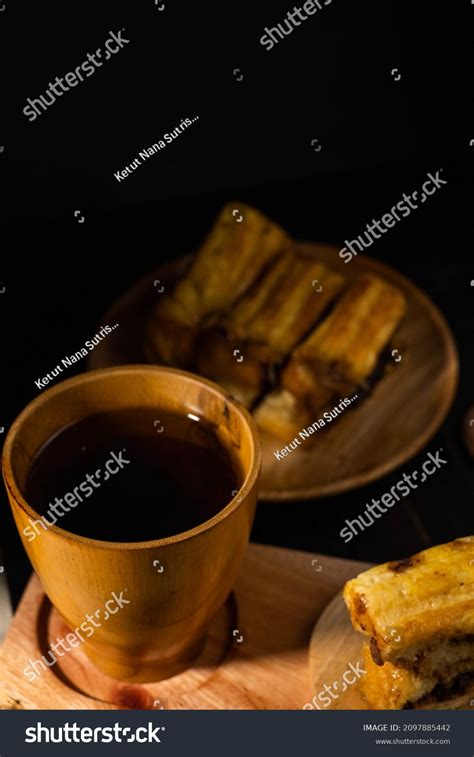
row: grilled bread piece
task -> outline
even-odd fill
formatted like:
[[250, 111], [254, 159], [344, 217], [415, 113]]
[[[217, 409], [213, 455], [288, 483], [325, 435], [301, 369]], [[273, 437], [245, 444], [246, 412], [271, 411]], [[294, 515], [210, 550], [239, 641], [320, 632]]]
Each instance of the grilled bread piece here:
[[265, 366], [256, 356], [252, 355], [249, 346], [245, 346], [239, 342], [233, 342], [229, 336], [222, 330], [216, 328], [202, 331], [197, 340], [197, 356], [193, 368], [199, 373], [217, 382], [227, 390], [236, 399], [247, 407], [251, 406], [260, 392], [265, 380]]
[[147, 332], [147, 352], [150, 357], [158, 358], [170, 364], [186, 367], [191, 365], [198, 328], [211, 321], [221, 311], [232, 306], [258, 277], [269, 262], [285, 249], [289, 247], [290, 241], [285, 232], [259, 212], [241, 203], [236, 204], [244, 220], [237, 222], [232, 213], [236, 203], [229, 203], [223, 209], [210, 233], [195, 258], [187, 275], [179, 281], [172, 293], [161, 298], [154, 310]]
[[379, 667], [373, 660], [369, 645], [365, 644], [363, 649], [364, 667], [366, 673], [361, 679], [360, 684], [362, 692], [368, 704], [372, 709], [383, 710], [412, 709], [455, 709], [468, 707], [474, 696], [474, 660], [466, 660], [458, 664], [442, 676], [424, 676], [388, 662]]
[[425, 550], [408, 559], [387, 563], [368, 570], [346, 584], [344, 595], [354, 628], [370, 637], [370, 647], [373, 660], [378, 666], [388, 662], [426, 677], [434, 676], [439, 680], [453, 672], [466, 673], [465, 664], [474, 671], [474, 537], [470, 536]]
[[[263, 358], [276, 362], [288, 356], [293, 347], [305, 336], [343, 287], [344, 279], [341, 275], [333, 272], [326, 265], [311, 258], [289, 252], [274, 263], [267, 275], [250, 290], [224, 320], [224, 326], [234, 339], [239, 339], [259, 346]], [[313, 281], [318, 284], [317, 289], [312, 285]]]
[[[295, 397], [295, 415], [307, 425], [315, 420], [315, 413], [329, 406], [335, 400], [352, 395], [356, 389], [367, 389], [367, 381], [375, 369], [381, 353], [402, 319], [406, 309], [406, 300], [400, 290], [374, 274], [366, 273], [359, 277], [343, 294], [332, 311], [296, 349], [282, 373], [281, 388]], [[288, 405], [276, 391], [259, 406], [257, 413], [261, 427], [273, 434], [279, 436], [280, 421], [273, 414], [280, 404]], [[288, 427], [295, 431], [300, 420], [292, 422], [288, 415]]]
[[261, 430], [265, 431], [285, 441], [289, 441], [298, 435], [299, 431], [308, 426], [310, 422], [315, 420], [305, 408], [299, 404], [293, 394], [285, 390], [276, 390], [267, 394], [253, 412], [254, 419]]
[[455, 709], [468, 705], [474, 693], [474, 673], [469, 673], [469, 663], [464, 663], [465, 670], [459, 669], [439, 679], [435, 676], [423, 676], [388, 662], [379, 667], [373, 660], [369, 645], [365, 644], [363, 649], [364, 667], [366, 673], [361, 679], [360, 685], [364, 696], [371, 709], [384, 710], [411, 709]]
[[[343, 287], [344, 281], [343, 277], [333, 272], [325, 265], [310, 258], [288, 252], [273, 261], [265, 273], [236, 304], [233, 309], [220, 318], [213, 329], [202, 333], [197, 354], [196, 369], [224, 386], [247, 405], [251, 404], [262, 391], [266, 382], [270, 380], [273, 368], [283, 360], [314, 324]], [[317, 291], [312, 285], [313, 281], [318, 284]]]
[[374, 370], [381, 352], [388, 342], [403, 316], [406, 308], [405, 298], [399, 289], [373, 274], [367, 273], [359, 277], [346, 291], [329, 315], [296, 350], [282, 376], [282, 386], [301, 399], [305, 398], [312, 409], [318, 409], [331, 398], [348, 396], [356, 389], [362, 387]]
[[360, 678], [360, 688], [370, 708], [384, 710], [394, 710], [406, 708], [408, 704], [420, 700], [430, 692], [436, 686], [436, 678], [432, 679], [421, 677], [411, 671], [400, 668], [388, 662], [381, 666], [377, 665], [373, 660], [368, 643], [363, 645], [363, 669], [367, 672]]

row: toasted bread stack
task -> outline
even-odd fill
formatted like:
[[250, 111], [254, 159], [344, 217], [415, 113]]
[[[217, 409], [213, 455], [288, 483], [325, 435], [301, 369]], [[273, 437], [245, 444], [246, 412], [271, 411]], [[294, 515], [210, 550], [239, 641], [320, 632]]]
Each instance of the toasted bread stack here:
[[[341, 276], [330, 271], [325, 265], [310, 258], [299, 257], [289, 251], [282, 253], [246, 293], [230, 312], [224, 313], [211, 330], [204, 331], [201, 336], [196, 362], [198, 372], [210, 377], [227, 388], [245, 405], [251, 406], [267, 387], [271, 385], [274, 373], [343, 287], [343, 280]], [[317, 279], [323, 286], [321, 293], [315, 294], [310, 282]], [[234, 350], [238, 351], [243, 357], [241, 364], [236, 362]]]
[[281, 387], [268, 395], [256, 410], [257, 421], [262, 428], [272, 431], [277, 422], [275, 416], [279, 417], [279, 435], [293, 436], [302, 428], [301, 421], [310, 417], [316, 417], [319, 410], [337, 399], [351, 396], [358, 388], [362, 389], [374, 371], [381, 353], [404, 315], [405, 309], [405, 298], [397, 288], [372, 274], [364, 274], [348, 287], [331, 312], [294, 351], [281, 375]]
[[[196, 371], [220, 384], [251, 410], [261, 428], [287, 441], [315, 419], [317, 413], [335, 399], [340, 399], [364, 384], [374, 371], [381, 354], [405, 313], [405, 298], [397, 288], [372, 274], [364, 274], [349, 286], [342, 275], [312, 257], [298, 253], [287, 234], [257, 211], [240, 203], [230, 203], [225, 206], [187, 273], [177, 284], [173, 292], [160, 299], [149, 323], [146, 348], [150, 359]], [[232, 212], [237, 205], [243, 220], [239, 223]]]
[[370, 706], [375, 709], [446, 709], [467, 707], [474, 696], [474, 537], [470, 536], [430, 548], [408, 559], [384, 564], [368, 570], [346, 584], [344, 595], [354, 628], [369, 638], [364, 648], [365, 675], [361, 680], [362, 689]]

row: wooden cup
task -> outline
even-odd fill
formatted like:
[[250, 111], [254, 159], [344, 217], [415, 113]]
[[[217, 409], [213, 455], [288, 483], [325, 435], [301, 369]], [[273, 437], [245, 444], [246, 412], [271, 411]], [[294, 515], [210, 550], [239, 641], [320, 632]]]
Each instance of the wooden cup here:
[[[130, 602], [95, 629], [89, 638], [79, 631], [84, 651], [97, 667], [112, 677], [131, 682], [146, 682], [170, 677], [187, 668], [200, 649], [211, 621], [226, 599], [234, 583], [249, 538], [257, 501], [257, 480], [261, 463], [261, 445], [256, 427], [248, 412], [215, 384], [192, 374], [168, 368], [142, 365], [129, 365], [90, 372], [65, 381], [47, 390], [29, 404], [11, 426], [3, 447], [3, 475], [16, 524], [28, 555], [48, 597], [71, 629], [76, 629], [100, 608], [104, 618], [104, 605], [114, 592]], [[54, 525], [43, 531], [32, 542], [26, 539], [22, 530], [40, 517], [22, 496], [30, 466], [36, 454], [53, 435], [70, 424], [94, 413], [146, 406], [167, 411], [197, 415], [212, 424], [220, 442], [230, 453], [241, 488], [227, 505], [211, 519], [188, 531], [158, 540], [128, 543], [106, 542], [77, 535]]]

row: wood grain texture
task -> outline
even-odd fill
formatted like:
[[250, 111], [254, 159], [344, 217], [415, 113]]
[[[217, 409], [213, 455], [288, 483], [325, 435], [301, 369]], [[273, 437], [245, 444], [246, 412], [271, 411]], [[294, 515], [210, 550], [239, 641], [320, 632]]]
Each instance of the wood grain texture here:
[[214, 621], [202, 655], [190, 669], [172, 678], [152, 684], [127, 684], [108, 677], [95, 669], [79, 648], [71, 651], [60, 669], [59, 663], [48, 669], [35, 681], [29, 682], [22, 672], [29, 659], [38, 659], [47, 649], [49, 636], [65, 635], [61, 620], [52, 609], [36, 576], [31, 579], [8, 633], [0, 655], [0, 707], [7, 709], [113, 709], [125, 708], [166, 709], [300, 709], [311, 699], [312, 691], [308, 662], [308, 646], [314, 624], [328, 602], [347, 580], [366, 568], [361, 563], [302, 552], [249, 544], [235, 588], [224, 609]]
[[[406, 294], [408, 305], [407, 314], [393, 340], [393, 349], [398, 349], [401, 360], [392, 364], [387, 373], [374, 390], [358, 407], [346, 410], [342, 416], [317, 432], [282, 460], [277, 460], [272, 452], [284, 446], [281, 440], [263, 434], [263, 467], [258, 496], [263, 500], [284, 500], [305, 499], [332, 495], [365, 485], [390, 472], [418, 453], [436, 432], [446, 416], [454, 397], [458, 379], [458, 358], [453, 336], [444, 318], [431, 300], [407, 278], [390, 267], [362, 254], [346, 265], [339, 257], [337, 247], [312, 243], [299, 243], [296, 249], [327, 264], [351, 281], [363, 272], [370, 271], [397, 285]], [[166, 292], [185, 271], [191, 260], [190, 256], [158, 269], [146, 277], [113, 304], [100, 323], [112, 325], [118, 322], [120, 326], [91, 353], [88, 367], [95, 368], [130, 362], [147, 362], [144, 350], [145, 327], [158, 294], [153, 282], [159, 279]]]

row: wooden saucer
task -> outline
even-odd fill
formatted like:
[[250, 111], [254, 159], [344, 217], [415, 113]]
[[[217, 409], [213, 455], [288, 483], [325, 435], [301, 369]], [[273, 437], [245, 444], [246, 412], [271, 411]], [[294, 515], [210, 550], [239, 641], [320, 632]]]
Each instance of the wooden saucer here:
[[[309, 664], [314, 701], [309, 699], [315, 710], [336, 709], [369, 709], [362, 696], [356, 679], [352, 685], [345, 684], [344, 673], [349, 670], [348, 681], [357, 678], [352, 671], [351, 664], [357, 669], [358, 661], [362, 666], [362, 655], [363, 637], [353, 629], [341, 592], [339, 592], [328, 605], [318, 620], [311, 636], [309, 651]], [[360, 573], [371, 566], [360, 564]], [[332, 695], [329, 694], [326, 685], [331, 688]]]

